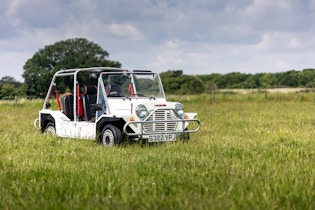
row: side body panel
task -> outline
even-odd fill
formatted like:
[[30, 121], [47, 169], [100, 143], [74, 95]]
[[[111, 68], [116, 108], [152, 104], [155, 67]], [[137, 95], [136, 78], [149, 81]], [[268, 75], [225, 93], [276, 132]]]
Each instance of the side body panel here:
[[96, 125], [94, 122], [82, 121], [72, 121], [65, 115], [60, 111], [59, 110], [55, 111], [44, 109], [40, 111], [42, 130], [46, 129], [44, 128], [45, 123], [47, 126], [47, 120], [53, 122], [54, 125], [56, 130], [56, 135], [60, 137], [73, 138], [90, 139], [95, 140], [96, 136]]

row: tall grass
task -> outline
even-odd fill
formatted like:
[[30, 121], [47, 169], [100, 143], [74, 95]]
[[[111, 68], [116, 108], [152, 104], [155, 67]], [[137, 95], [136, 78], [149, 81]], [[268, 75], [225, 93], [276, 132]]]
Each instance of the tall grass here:
[[169, 100], [183, 101], [186, 110], [197, 112], [202, 125], [201, 129], [198, 133], [192, 134], [189, 143], [181, 142], [149, 145], [133, 144], [110, 148], [100, 146], [92, 141], [64, 139], [42, 135], [33, 128], [33, 121], [42, 105], [38, 102], [23, 102], [15, 106], [11, 103], [0, 103], [0, 131], [1, 135], [0, 146], [0, 209], [315, 209], [315, 186], [314, 182], [315, 172], [314, 164], [315, 160], [314, 141], [315, 114], [314, 93], [308, 93], [267, 95], [260, 93], [246, 95], [236, 94], [217, 94], [214, 105], [210, 95], [190, 96], [168, 96]]

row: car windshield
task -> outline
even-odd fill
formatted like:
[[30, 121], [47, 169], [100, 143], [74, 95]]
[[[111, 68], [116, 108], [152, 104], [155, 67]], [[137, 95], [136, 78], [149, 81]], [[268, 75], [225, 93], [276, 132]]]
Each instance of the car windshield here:
[[102, 78], [106, 92], [107, 97], [155, 97], [153, 98], [160, 97], [164, 97], [164, 94], [160, 80], [157, 74], [153, 73], [129, 73], [126, 72], [122, 73], [103, 73]]

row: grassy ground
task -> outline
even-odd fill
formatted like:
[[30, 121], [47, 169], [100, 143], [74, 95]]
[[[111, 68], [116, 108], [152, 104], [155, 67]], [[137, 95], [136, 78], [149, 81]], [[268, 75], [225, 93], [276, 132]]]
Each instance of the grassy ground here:
[[194, 96], [169, 96], [169, 100], [178, 100], [183, 102], [186, 110], [198, 112], [198, 117], [203, 125], [198, 133], [192, 135], [189, 143], [180, 142], [142, 146], [138, 144], [109, 148], [100, 146], [93, 141], [62, 139], [42, 135], [33, 128], [33, 122], [42, 104], [37, 101], [33, 102], [19, 101], [16, 108], [12, 102], [0, 102], [0, 131], [1, 135], [0, 146], [0, 209], [207, 209], [315, 209], [315, 203], [315, 149], [314, 133], [315, 121], [313, 114], [315, 110], [315, 93], [303, 93], [271, 94], [260, 93], [248, 94], [217, 94], [213, 105], [211, 96], [206, 95]]

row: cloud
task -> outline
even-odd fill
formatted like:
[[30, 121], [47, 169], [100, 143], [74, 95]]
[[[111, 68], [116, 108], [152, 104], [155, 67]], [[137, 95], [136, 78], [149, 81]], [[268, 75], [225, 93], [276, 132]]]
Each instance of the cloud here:
[[120, 24], [112, 23], [114, 24], [110, 24], [107, 28], [110, 33], [118, 38], [125, 39], [136, 40], [140, 40], [142, 35], [141, 34], [137, 29], [130, 25], [124, 24]]
[[260, 42], [255, 45], [255, 48], [258, 50], [265, 50], [270, 48], [271, 46], [271, 39], [269, 35], [267, 34], [263, 34], [262, 33]]
[[301, 40], [299, 38], [293, 37], [292, 37], [289, 42], [288, 47], [291, 48], [300, 48], [301, 46]]
[[10, 75], [21, 81], [22, 68], [27, 59], [31, 57], [37, 50], [61, 40], [78, 37], [83, 37], [101, 45], [110, 55], [110, 59], [120, 61], [125, 68], [150, 69], [161, 72], [172, 69], [182, 69], [187, 74], [227, 73], [234, 71], [239, 71], [252, 73], [284, 71], [288, 69], [300, 69], [314, 67], [315, 23], [315, 0], [296, 1], [292, 0], [241, 0], [237, 1], [205, 0], [190, 1], [186, 0], [96, 0], [92, 1], [86, 0], [3, 0], [0, 4], [0, 61], [4, 68], [0, 72], [0, 77]]
[[63, 6], [60, 1], [52, 1], [30, 0], [11, 0], [7, 2], [7, 6], [5, 14], [6, 17], [13, 26], [17, 27], [26, 28], [24, 27], [41, 28], [53, 27], [58, 24], [58, 20], [61, 20], [57, 17], [62, 14], [60, 10]]

